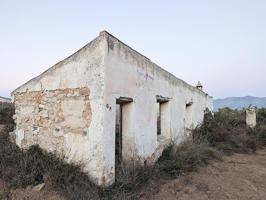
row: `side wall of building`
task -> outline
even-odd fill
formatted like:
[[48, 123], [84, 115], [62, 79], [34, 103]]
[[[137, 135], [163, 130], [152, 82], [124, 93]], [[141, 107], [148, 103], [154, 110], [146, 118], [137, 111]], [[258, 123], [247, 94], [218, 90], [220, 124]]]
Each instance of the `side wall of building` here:
[[15, 117], [16, 127], [15, 131], [16, 137], [16, 142], [20, 147], [25, 148], [35, 144], [48, 151], [64, 157], [69, 162], [82, 163], [89, 174], [98, 185], [108, 185], [104, 172], [103, 124], [104, 94], [104, 68], [106, 48], [106, 40], [102, 37], [98, 37], [90, 43], [71, 56], [57, 64], [42, 74], [22, 86], [13, 92], [13, 99], [16, 109]]
[[[183, 81], [178, 79], [153, 63], [149, 59], [144, 57], [110, 35], [106, 34], [108, 45], [108, 55], [106, 60], [105, 95], [105, 102], [106, 106], [105, 110], [104, 131], [106, 137], [104, 139], [109, 145], [105, 152], [106, 158], [106, 169], [110, 173], [115, 173], [115, 133], [116, 99], [123, 97], [133, 98], [133, 102], [128, 103], [123, 105], [122, 136], [122, 156], [124, 160], [128, 160], [139, 161], [143, 164], [152, 164], [160, 154], [165, 146], [172, 141], [177, 144], [181, 142], [186, 136], [186, 129], [193, 128], [203, 121], [204, 111], [207, 107], [212, 111], [212, 98], [198, 89], [187, 84]], [[157, 137], [157, 124], [158, 104], [156, 100], [157, 95], [162, 97], [169, 98], [169, 101], [163, 104], [163, 112], [162, 117], [164, 121], [161, 135]], [[186, 105], [190, 105], [189, 111]]]

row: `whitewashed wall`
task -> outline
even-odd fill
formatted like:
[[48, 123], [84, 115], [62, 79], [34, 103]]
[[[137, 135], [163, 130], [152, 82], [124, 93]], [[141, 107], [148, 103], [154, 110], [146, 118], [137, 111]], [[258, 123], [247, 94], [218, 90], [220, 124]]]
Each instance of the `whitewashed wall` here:
[[[60, 62], [39, 76], [31, 80], [17, 89], [12, 94], [16, 109], [16, 114], [14, 117], [16, 120], [16, 128], [15, 132], [17, 140], [17, 144], [23, 148], [26, 148], [31, 145], [38, 144], [45, 150], [56, 153], [65, 157], [68, 162], [81, 163], [84, 165], [84, 171], [87, 171], [94, 181], [100, 185], [111, 184], [107, 182], [114, 178], [104, 178], [107, 176], [104, 172], [103, 121], [104, 111], [104, 59], [106, 51], [106, 41], [104, 37], [100, 36], [71, 56]], [[89, 91], [89, 106], [90, 116], [83, 119], [81, 115], [84, 110], [84, 102], [80, 95], [72, 95], [73, 92], [78, 91], [79, 88], [87, 88]], [[38, 110], [39, 104], [44, 104], [42, 108], [49, 104], [53, 109], [46, 110], [50, 117], [44, 122], [49, 123], [51, 129], [44, 129], [38, 119], [42, 120], [44, 116], [39, 116]], [[21, 97], [27, 97], [38, 92], [42, 95], [40, 102], [31, 102], [33, 101], [24, 102]], [[58, 122], [56, 117], [51, 118], [51, 112], [61, 109], [64, 120], [64, 125]], [[29, 117], [34, 118], [35, 126], [35, 131], [29, 127], [34, 125], [26, 119]], [[65, 91], [69, 92], [62, 96], [64, 92], [60, 92], [61, 97], [54, 95], [55, 91]], [[53, 134], [55, 125], [61, 129], [58, 134]], [[78, 123], [83, 130], [75, 130]], [[57, 99], [57, 102], [48, 97], [49, 95]], [[25, 112], [25, 108], [31, 108], [29, 113]], [[84, 120], [87, 120], [83, 127]], [[58, 141], [57, 143], [51, 141]]]
[[[105, 102], [108, 107], [105, 111], [104, 132], [106, 144], [115, 144], [115, 110], [116, 98], [123, 97], [128, 97], [133, 98], [133, 102], [126, 105], [126, 110], [123, 114], [127, 119], [123, 126], [128, 128], [123, 129], [123, 156], [124, 160], [136, 160], [143, 164], [144, 162], [148, 164], [153, 163], [160, 154], [165, 146], [172, 141], [177, 144], [184, 140], [185, 136], [185, 129], [186, 103], [193, 101], [191, 108], [191, 120], [190, 128], [193, 128], [202, 122], [204, 114], [204, 110], [208, 107], [212, 111], [212, 98], [203, 92], [196, 88], [175, 77], [153, 63], [147, 58], [141, 55], [116, 39], [107, 33], [103, 32], [108, 41], [108, 55], [106, 59], [105, 94]], [[166, 116], [169, 124], [167, 132], [158, 138], [157, 135], [157, 115], [158, 105], [156, 102], [156, 95], [170, 98], [167, 107], [169, 116]], [[115, 146], [111, 145], [106, 147], [106, 162], [110, 172], [114, 174]]]

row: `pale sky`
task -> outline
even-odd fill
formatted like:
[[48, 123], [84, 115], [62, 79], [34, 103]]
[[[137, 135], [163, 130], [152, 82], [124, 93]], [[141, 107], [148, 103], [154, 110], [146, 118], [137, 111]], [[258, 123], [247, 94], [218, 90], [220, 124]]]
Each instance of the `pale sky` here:
[[97, 36], [101, 30], [106, 30], [162, 67], [178, 77], [193, 85], [200, 80], [204, 86], [204, 90], [215, 98], [231, 96], [266, 96], [266, 0], [175, 0], [132, 0], [114, 1], [48, 0], [0, 0], [0, 96], [9, 96], [9, 93], [17, 87], [73, 53]]

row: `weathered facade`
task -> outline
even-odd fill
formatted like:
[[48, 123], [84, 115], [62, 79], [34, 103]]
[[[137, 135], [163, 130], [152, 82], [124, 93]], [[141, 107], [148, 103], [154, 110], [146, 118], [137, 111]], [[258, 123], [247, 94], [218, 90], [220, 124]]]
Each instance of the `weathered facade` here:
[[12, 92], [12, 97], [15, 104], [16, 142], [22, 149], [37, 143], [42, 148], [48, 151], [64, 157], [69, 162], [79, 162], [84, 165], [84, 169], [98, 185], [109, 185], [115, 181], [115, 169], [120, 160], [138, 162], [142, 164], [152, 164], [170, 142], [179, 143], [186, 137], [189, 130], [202, 122], [205, 108], [212, 110], [212, 98], [202, 91], [202, 88], [193, 87], [164, 70], [139, 53], [129, 47], [105, 31], [103, 31], [97, 38], [66, 59], [58, 63], [37, 77], [31, 80]]

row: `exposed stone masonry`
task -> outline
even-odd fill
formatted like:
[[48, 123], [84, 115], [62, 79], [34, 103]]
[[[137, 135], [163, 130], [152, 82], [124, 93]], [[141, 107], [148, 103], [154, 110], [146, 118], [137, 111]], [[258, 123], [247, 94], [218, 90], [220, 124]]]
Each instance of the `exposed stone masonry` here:
[[90, 91], [86, 86], [81, 88], [71, 88], [43, 91], [29, 91], [21, 93], [15, 93], [14, 100], [16, 107], [16, 112], [14, 117], [16, 122], [16, 127], [20, 134], [16, 137], [17, 144], [24, 148], [26, 148], [28, 144], [37, 144], [49, 151], [56, 151], [62, 154], [67, 144], [66, 139], [67, 135], [79, 134], [80, 135], [86, 135], [86, 130], [90, 125], [92, 114], [89, 99]]

